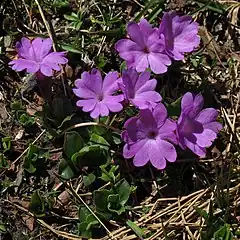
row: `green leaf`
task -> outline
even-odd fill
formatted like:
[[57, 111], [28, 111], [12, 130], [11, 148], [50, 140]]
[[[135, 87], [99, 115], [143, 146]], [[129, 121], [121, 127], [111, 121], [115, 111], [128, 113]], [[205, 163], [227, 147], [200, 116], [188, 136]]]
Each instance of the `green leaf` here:
[[35, 122], [35, 118], [31, 116], [26, 113], [22, 113], [18, 118], [19, 118], [19, 121], [21, 125], [25, 127], [29, 127], [33, 125]]
[[66, 116], [60, 125], [57, 127], [59, 128], [63, 127], [64, 124], [70, 121], [75, 114], [70, 114], [72, 115], [68, 115], [67, 118]]
[[86, 187], [90, 185], [95, 181], [96, 177], [93, 173], [88, 174], [87, 176], [83, 176], [83, 182]]
[[108, 212], [108, 207], [107, 209], [108, 201], [108, 196], [113, 193], [112, 192], [111, 190], [103, 189], [101, 190], [97, 190], [93, 192], [93, 200], [96, 207], [96, 210], [99, 212]]
[[72, 178], [76, 175], [75, 174], [70, 166], [68, 166], [70, 165], [66, 166], [66, 168], [61, 171], [61, 177], [67, 180]]
[[103, 137], [94, 133], [91, 135], [90, 142], [94, 142], [92, 143], [102, 145], [100, 146], [107, 150], [109, 149], [110, 145]]
[[233, 238], [233, 236], [230, 230], [230, 228], [229, 224], [224, 224], [224, 226], [223, 226], [214, 233], [213, 238], [215, 240], [232, 240]]
[[61, 44], [60, 46], [63, 50], [68, 51], [73, 53], [82, 54], [83, 52], [77, 48], [71, 45], [67, 44]]
[[8, 168], [9, 166], [7, 159], [4, 155], [5, 154], [0, 153], [0, 168]]
[[9, 151], [11, 148], [11, 137], [3, 137], [2, 139], [2, 143], [4, 150], [3, 152]]
[[71, 15], [64, 14], [64, 18], [70, 21], [79, 21], [77, 14], [73, 13], [71, 13]]
[[136, 22], [138, 22], [142, 17], [143, 16], [148, 13], [148, 10], [152, 8], [151, 7], [156, 5], [158, 3], [165, 2], [162, 0], [149, 0], [146, 4], [144, 8], [138, 13], [134, 20]]
[[36, 190], [33, 194], [31, 198], [30, 204], [29, 206], [29, 210], [33, 213], [38, 217], [42, 217], [45, 216], [45, 209], [44, 202], [41, 196], [40, 195], [38, 190]]
[[105, 56], [101, 55], [99, 55], [94, 58], [95, 63], [99, 69], [101, 69], [106, 65], [108, 60]]
[[13, 110], [17, 111], [22, 109], [22, 105], [21, 102], [15, 101], [16, 102], [12, 102], [10, 105], [10, 108]]
[[143, 229], [142, 229], [139, 227], [133, 222], [129, 220], [126, 222], [127, 224], [135, 233], [140, 239], [143, 239], [144, 233]]
[[102, 147], [98, 145], [90, 145], [92, 146], [87, 146], [83, 148], [78, 152], [73, 155], [71, 159], [74, 164], [78, 167], [88, 166], [95, 167], [99, 166], [105, 163], [107, 160], [106, 150]]
[[78, 228], [79, 234], [80, 235], [84, 238], [87, 238], [88, 239], [92, 237], [92, 232], [91, 230], [87, 230], [88, 224], [87, 222], [82, 222], [78, 224]]
[[117, 213], [119, 215], [121, 215], [125, 210], [124, 206], [120, 204], [120, 198], [119, 194], [112, 194], [110, 195], [109, 195], [107, 200], [108, 202], [108, 206], [107, 206], [109, 211]]
[[23, 165], [24, 169], [30, 173], [34, 173], [36, 170], [35, 166], [34, 166], [36, 161], [37, 161], [39, 153], [39, 150], [37, 146], [30, 144], [29, 147], [26, 157], [25, 156]]
[[71, 159], [71, 157], [83, 147], [83, 141], [80, 135], [76, 131], [73, 131], [65, 133], [64, 142], [63, 148], [64, 152], [69, 159]]
[[112, 166], [110, 170], [108, 171], [107, 171], [105, 166], [103, 165], [104, 166], [100, 166], [101, 170], [102, 170], [102, 174], [100, 178], [101, 179], [106, 182], [110, 182], [115, 183], [118, 176], [119, 175], [115, 176], [115, 172], [118, 170], [119, 166], [116, 165]]
[[0, 233], [8, 232], [7, 231], [7, 230], [4, 224], [0, 221]]
[[120, 202], [118, 202], [122, 205], [123, 205], [128, 201], [131, 191], [130, 185], [129, 184], [125, 179], [121, 179], [116, 185], [115, 183], [115, 191], [119, 194], [120, 198]]
[[171, 116], [180, 116], [181, 110], [181, 101], [182, 97], [179, 98], [175, 101], [170, 104], [167, 104], [166, 109], [167, 107], [168, 115]]
[[198, 208], [196, 207], [195, 209], [198, 214], [202, 217], [203, 217], [205, 221], [207, 221], [209, 216], [208, 217], [208, 213], [204, 210], [200, 208]]

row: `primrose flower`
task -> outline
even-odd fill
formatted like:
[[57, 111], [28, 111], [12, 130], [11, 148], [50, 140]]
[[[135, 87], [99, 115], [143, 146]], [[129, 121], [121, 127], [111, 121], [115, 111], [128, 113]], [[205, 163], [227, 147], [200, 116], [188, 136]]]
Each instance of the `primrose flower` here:
[[192, 93], [188, 92], [183, 97], [181, 103], [181, 114], [178, 120], [177, 125], [177, 135], [180, 147], [185, 150], [187, 148], [188, 148], [197, 155], [201, 157], [205, 156], [206, 152], [206, 147], [212, 146], [212, 142], [216, 139], [218, 132], [222, 129], [222, 125], [215, 121], [218, 115], [218, 111], [213, 108], [206, 108], [202, 110], [203, 106], [204, 100], [201, 94], [195, 95], [194, 97]]
[[176, 144], [177, 143], [176, 138], [174, 131], [176, 130], [176, 123], [173, 121], [167, 118], [167, 111], [163, 104], [159, 103], [153, 110], [149, 109], [140, 110], [140, 118], [134, 117], [126, 121], [124, 126], [126, 129], [122, 134], [122, 138], [126, 143], [123, 150], [123, 154], [124, 158], [128, 159], [134, 157], [133, 164], [138, 167], [143, 166], [150, 161], [153, 166], [158, 169], [164, 169], [166, 166], [166, 161], [172, 162], [176, 161], [177, 156], [175, 148], [169, 141], [170, 141]]
[[40, 71], [43, 75], [48, 76], [53, 76], [53, 70], [60, 71], [60, 67], [59, 64], [65, 64], [69, 61], [65, 56], [66, 52], [51, 52], [52, 46], [53, 44], [50, 38], [45, 39], [37, 38], [32, 41], [32, 42], [28, 39], [23, 37], [20, 42], [16, 42], [16, 47], [18, 51], [18, 59], [14, 60], [9, 63], [13, 69], [17, 71], [21, 71], [25, 69], [30, 73], [35, 73]]
[[171, 60], [164, 52], [165, 47], [164, 42], [159, 38], [159, 34], [158, 29], [151, 26], [146, 19], [142, 19], [138, 24], [134, 22], [130, 22], [127, 26], [127, 32], [131, 39], [122, 39], [118, 41], [115, 45], [115, 49], [119, 52], [120, 57], [126, 61], [128, 67], [136, 68], [136, 72], [142, 72], [146, 70], [149, 66], [154, 73], [158, 74], [163, 73], [167, 71], [167, 66], [171, 65]]
[[91, 112], [90, 116], [93, 118], [96, 118], [100, 116], [108, 116], [110, 112], [117, 112], [121, 111], [123, 107], [120, 102], [124, 100], [124, 95], [112, 95], [117, 92], [119, 88], [118, 83], [118, 72], [109, 72], [105, 77], [103, 82], [100, 71], [96, 69], [92, 69], [90, 73], [86, 72], [82, 72], [81, 79], [76, 80], [75, 83], [76, 88], [73, 90], [74, 94], [80, 98], [77, 102], [77, 106], [82, 108], [83, 112]]
[[151, 107], [154, 108], [157, 104], [159, 102], [163, 99], [162, 98], [159, 93], [153, 90], [155, 90], [157, 83], [156, 79], [150, 79], [150, 73], [148, 72], [144, 72], [139, 75], [137, 71], [135, 69], [131, 68], [123, 72], [122, 78], [122, 82], [120, 84], [121, 90], [123, 91], [125, 99], [140, 109], [143, 109]]
[[184, 53], [188, 52], [192, 52], [200, 43], [200, 37], [196, 34], [198, 34], [198, 23], [192, 21], [192, 17], [187, 15], [183, 16], [179, 16], [174, 12], [165, 12], [162, 19], [159, 30], [160, 38], [164, 39], [165, 45], [165, 50], [168, 55], [172, 58], [176, 60], [184, 60]]

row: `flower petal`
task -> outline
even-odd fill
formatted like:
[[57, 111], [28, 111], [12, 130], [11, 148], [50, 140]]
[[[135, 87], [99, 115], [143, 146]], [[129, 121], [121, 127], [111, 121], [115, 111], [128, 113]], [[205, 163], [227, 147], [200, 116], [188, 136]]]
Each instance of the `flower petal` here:
[[209, 122], [211, 123], [204, 124], [204, 128], [207, 129], [209, 129], [213, 131], [217, 134], [218, 132], [222, 130], [223, 127], [221, 123], [215, 122]]
[[9, 61], [9, 65], [13, 65], [12, 68], [12, 69], [17, 71], [21, 71], [25, 69], [30, 73], [34, 73], [38, 71], [39, 69], [39, 65], [35, 62], [30, 60], [20, 59], [16, 59], [18, 60], [14, 60], [10, 62]]
[[111, 94], [115, 92], [119, 89], [118, 82], [117, 83], [118, 77], [119, 79], [118, 72], [116, 71], [114, 72], [110, 72], [106, 75], [104, 79], [103, 84], [102, 90], [104, 94]]
[[176, 122], [170, 119], [167, 119], [164, 124], [163, 124], [159, 130], [159, 135], [161, 139], [170, 141], [171, 142], [175, 144], [179, 143], [177, 141], [177, 140], [175, 132], [177, 127], [177, 126]]
[[148, 141], [144, 140], [141, 141], [146, 143], [138, 150], [138, 151], [135, 155], [134, 160], [133, 158], [133, 163], [136, 167], [140, 167], [146, 165], [149, 160], [149, 146]]
[[41, 64], [40, 69], [41, 73], [45, 75], [45, 76], [49, 76], [49, 77], [53, 75], [53, 72], [51, 67], [50, 67], [46, 64]]
[[97, 103], [96, 99], [89, 99], [85, 100], [78, 100], [76, 104], [79, 107], [84, 107], [81, 109], [85, 112], [89, 112], [92, 111], [95, 107]]
[[205, 124], [215, 121], [218, 115], [218, 111], [216, 109], [212, 108], [206, 108], [204, 109], [200, 112], [196, 118], [196, 120], [202, 123], [203, 124]]
[[148, 58], [148, 54], [147, 54], [143, 52], [139, 54], [137, 54], [135, 55], [134, 62], [133, 64], [135, 65], [137, 72], [143, 72], [147, 69], [149, 65]]
[[171, 61], [168, 56], [162, 53], [152, 53], [148, 55], [148, 59], [150, 66], [151, 70], [156, 74], [159, 74], [167, 72], [167, 65], [168, 67], [171, 63]]
[[124, 145], [123, 152], [123, 157], [127, 159], [134, 157], [142, 148], [146, 143], [148, 141], [144, 139], [130, 145], [126, 144]]
[[185, 145], [193, 152], [197, 155], [201, 157], [205, 157], [206, 153], [206, 149], [201, 147], [194, 143], [189, 141], [190, 140], [185, 139]]
[[[140, 80], [137, 81], [138, 85], [140, 85], [140, 84], [141, 82], [141, 86], [140, 86], [139, 87], [136, 92], [138, 94], [150, 91], [154, 91], [156, 87], [157, 83], [157, 80], [155, 79], [150, 79], [152, 80], [147, 80], [144, 84], [143, 81], [140, 82]], [[159, 95], [160, 97], [160, 94]]]
[[[134, 22], [130, 22], [127, 26], [127, 31], [132, 40], [135, 42], [144, 49], [145, 45], [144, 36], [143, 38], [143, 33], [140, 28], [138, 24]], [[142, 24], [143, 26], [143, 21]]]
[[[136, 91], [140, 90], [141, 87], [145, 85], [145, 83], [147, 83], [149, 81], [151, 73], [146, 71], [144, 72], [142, 72], [139, 76], [137, 75], [138, 76], [138, 80], [136, 81], [135, 88]], [[152, 89], [150, 90], [154, 90], [156, 86], [155, 84], [155, 87]], [[154, 86], [153, 82], [151, 86], [153, 87]], [[153, 78], [152, 80], [154, 80]], [[157, 82], [156, 83], [157, 85]]]
[[160, 103], [154, 108], [153, 112], [153, 116], [157, 124], [157, 127], [160, 128], [165, 122], [167, 118], [167, 110], [165, 106], [161, 103]]
[[96, 104], [94, 109], [93, 110], [90, 115], [93, 118], [98, 118], [101, 114], [102, 118], [103, 116], [107, 116], [109, 115], [109, 111], [107, 107], [104, 103], [100, 102], [96, 102], [98, 103]]
[[216, 139], [217, 135], [215, 132], [209, 129], [204, 129], [204, 131], [202, 133], [198, 134], [194, 134], [194, 137], [195, 135], [197, 139], [196, 143], [201, 147], [207, 147], [211, 146], [213, 141]]

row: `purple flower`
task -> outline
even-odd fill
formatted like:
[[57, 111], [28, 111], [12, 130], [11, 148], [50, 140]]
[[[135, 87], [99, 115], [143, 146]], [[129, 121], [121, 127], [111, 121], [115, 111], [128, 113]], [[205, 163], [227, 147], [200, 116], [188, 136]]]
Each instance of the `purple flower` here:
[[131, 118], [125, 122], [125, 126], [126, 130], [122, 134], [122, 138], [126, 143], [123, 150], [123, 154], [124, 158], [128, 159], [134, 157], [133, 162], [135, 166], [141, 166], [145, 165], [149, 160], [152, 165], [158, 169], [164, 169], [166, 166], [166, 161], [175, 162], [177, 157], [176, 151], [174, 146], [167, 141], [170, 141], [176, 144], [177, 143], [175, 133], [176, 127], [176, 123], [171, 120], [167, 118], [167, 111], [163, 104], [159, 103], [153, 110], [148, 109], [140, 110], [140, 118], [135, 117]]
[[187, 15], [179, 17], [175, 12], [166, 12], [163, 16], [162, 21], [160, 25], [159, 32], [160, 36], [165, 42], [165, 50], [168, 55], [172, 58], [176, 60], [184, 60], [184, 52], [191, 52], [198, 46], [200, 42], [200, 37], [196, 34], [198, 34], [198, 23], [192, 21], [192, 17]]
[[131, 68], [123, 72], [122, 79], [122, 83], [121, 81], [120, 86], [124, 94], [125, 99], [140, 109], [150, 108], [150, 107], [154, 108], [157, 104], [159, 102], [163, 99], [162, 98], [159, 93], [153, 90], [155, 90], [157, 83], [156, 79], [150, 79], [150, 73], [148, 72], [144, 72], [139, 75], [135, 69]]
[[206, 147], [211, 146], [213, 141], [216, 139], [218, 132], [222, 129], [222, 125], [215, 121], [218, 115], [218, 111], [213, 108], [207, 108], [202, 110], [203, 106], [204, 100], [201, 94], [195, 95], [194, 97], [192, 93], [188, 92], [183, 97], [181, 103], [181, 114], [178, 120], [177, 125], [177, 135], [180, 147], [185, 150], [187, 147], [197, 155], [201, 157], [205, 156], [206, 152]]
[[115, 46], [116, 50], [119, 52], [120, 57], [125, 60], [129, 68], [132, 67], [136, 68], [137, 72], [142, 72], [146, 70], [149, 66], [154, 73], [158, 74], [163, 73], [167, 71], [167, 66], [171, 65], [171, 60], [164, 52], [164, 42], [159, 37], [158, 29], [151, 26], [146, 19], [142, 19], [138, 24], [134, 22], [130, 22], [127, 27], [127, 32], [131, 39], [123, 39], [118, 41]]
[[17, 71], [21, 71], [25, 69], [30, 73], [35, 73], [39, 71], [46, 76], [53, 76], [53, 70], [60, 71], [59, 64], [65, 64], [69, 61], [65, 56], [66, 52], [51, 52], [52, 46], [52, 40], [49, 38], [45, 39], [37, 38], [32, 41], [26, 38], [22, 38], [21, 41], [16, 43], [16, 47], [18, 51], [18, 59], [10, 62], [9, 65], [12, 65], [12, 69]]
[[100, 116], [108, 116], [110, 111], [113, 112], [117, 112], [121, 111], [123, 107], [120, 102], [124, 100], [124, 95], [112, 95], [117, 92], [119, 88], [118, 85], [118, 72], [109, 72], [105, 77], [103, 82], [102, 77], [100, 71], [96, 69], [92, 69], [91, 73], [85, 72], [82, 73], [81, 78], [75, 81], [75, 85], [76, 87], [73, 91], [75, 95], [83, 99], [77, 101], [77, 107], [84, 107], [81, 109], [85, 112], [91, 112], [90, 116], [93, 118], [96, 118]]

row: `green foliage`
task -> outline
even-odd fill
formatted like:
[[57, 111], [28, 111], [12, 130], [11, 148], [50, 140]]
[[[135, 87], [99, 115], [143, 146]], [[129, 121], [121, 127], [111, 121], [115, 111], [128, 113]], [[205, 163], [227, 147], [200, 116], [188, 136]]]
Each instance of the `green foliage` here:
[[105, 163], [106, 162], [108, 157], [105, 148], [99, 145], [89, 145], [91, 146], [86, 146], [84, 147], [78, 152], [73, 155], [71, 159], [75, 166], [80, 167], [78, 168], [86, 166], [97, 167]]
[[27, 154], [24, 159], [24, 161], [23, 166], [26, 171], [32, 174], [39, 168], [40, 169], [44, 166], [46, 159], [50, 158], [49, 157], [49, 153], [44, 151], [41, 151], [36, 145], [30, 144], [29, 147]]
[[64, 141], [63, 150], [67, 158], [71, 159], [73, 155], [79, 151], [83, 146], [83, 141], [80, 135], [75, 131], [71, 131], [73, 132], [69, 132], [65, 133]]
[[86, 187], [87, 187], [93, 183], [96, 179], [96, 176], [92, 173], [88, 174], [87, 176], [83, 176], [83, 182], [85, 186]]
[[104, 216], [106, 216], [106, 218], [111, 217], [111, 213], [114, 213], [120, 215], [124, 212], [125, 212], [125, 205], [129, 198], [130, 194], [130, 186], [126, 180], [122, 178], [119, 182], [114, 185], [113, 186], [111, 190], [101, 189], [103, 190], [98, 190], [94, 191], [93, 198], [96, 207], [96, 211]]
[[70, 26], [74, 28], [75, 30], [79, 30], [81, 27], [83, 23], [82, 19], [83, 19], [84, 14], [81, 12], [79, 10], [77, 14], [73, 12], [72, 11], [71, 15], [64, 14], [64, 18], [70, 21], [71, 21]]
[[72, 178], [81, 168], [86, 166], [97, 167], [101, 165], [106, 163], [108, 156], [107, 150], [109, 149], [109, 144], [103, 137], [93, 133], [90, 138], [90, 146], [84, 146], [84, 142], [80, 135], [75, 131], [65, 133], [63, 152], [64, 150], [65, 159], [61, 161], [59, 169], [63, 178], [68, 179]]
[[120, 174], [115, 172], [118, 170], [119, 166], [115, 165], [111, 166], [111, 167], [109, 171], [107, 170], [108, 166], [108, 164], [106, 165], [100, 166], [102, 174], [100, 178], [101, 179], [106, 182], [110, 182], [115, 183], [118, 179], [119, 181], [120, 175]]
[[3, 233], [7, 231], [6, 227], [4, 223], [0, 221], [0, 233]]
[[29, 147], [26, 157], [24, 159], [24, 163], [23, 165], [24, 169], [30, 173], [34, 173], [36, 171], [36, 167], [35, 166], [38, 159], [39, 150], [37, 146], [30, 144]]
[[31, 116], [24, 112], [22, 114], [19, 110], [18, 114], [19, 118], [18, 118], [21, 125], [25, 127], [30, 127], [34, 125], [35, 123], [35, 118], [32, 116]]
[[206, 226], [206, 230], [201, 232], [201, 239], [206, 240], [212, 239], [215, 240], [232, 240], [233, 235], [228, 224], [224, 222], [225, 221], [221, 218], [213, 215], [213, 211], [214, 211], [213, 207], [213, 203], [214, 202], [210, 201], [209, 213], [202, 209], [196, 208], [196, 210], [200, 216], [204, 218], [206, 222], [207, 228]]
[[36, 190], [33, 194], [31, 198], [30, 204], [29, 206], [29, 210], [33, 213], [38, 217], [42, 217], [45, 216], [45, 205], [43, 200], [38, 190]]
[[180, 116], [181, 110], [181, 101], [182, 97], [179, 98], [170, 104], [167, 104], [166, 106], [168, 113], [169, 116], [173, 117]]
[[84, 206], [80, 206], [78, 213], [79, 217], [80, 224], [79, 222], [78, 226], [78, 230], [79, 234], [80, 235], [85, 238], [91, 238], [92, 236], [92, 229], [98, 227], [99, 227], [99, 223], [89, 210], [85, 207]]
[[216, 231], [215, 232], [213, 236], [214, 240], [232, 240], [233, 238], [233, 234], [232, 234], [230, 229], [230, 225], [225, 223], [225, 224]]
[[3, 152], [6, 152], [10, 150], [11, 148], [11, 137], [4, 137], [1, 139], [3, 148]]
[[2, 152], [1, 154], [0, 152], [0, 169], [3, 168], [8, 168], [9, 166], [7, 159]]
[[133, 222], [129, 220], [125, 223], [135, 232], [135, 234], [141, 239], [143, 239], [144, 234], [144, 230], [139, 227]]
[[107, 150], [109, 150], [110, 144], [101, 136], [94, 133], [91, 135], [90, 142], [94, 144], [98, 144], [103, 148]]

